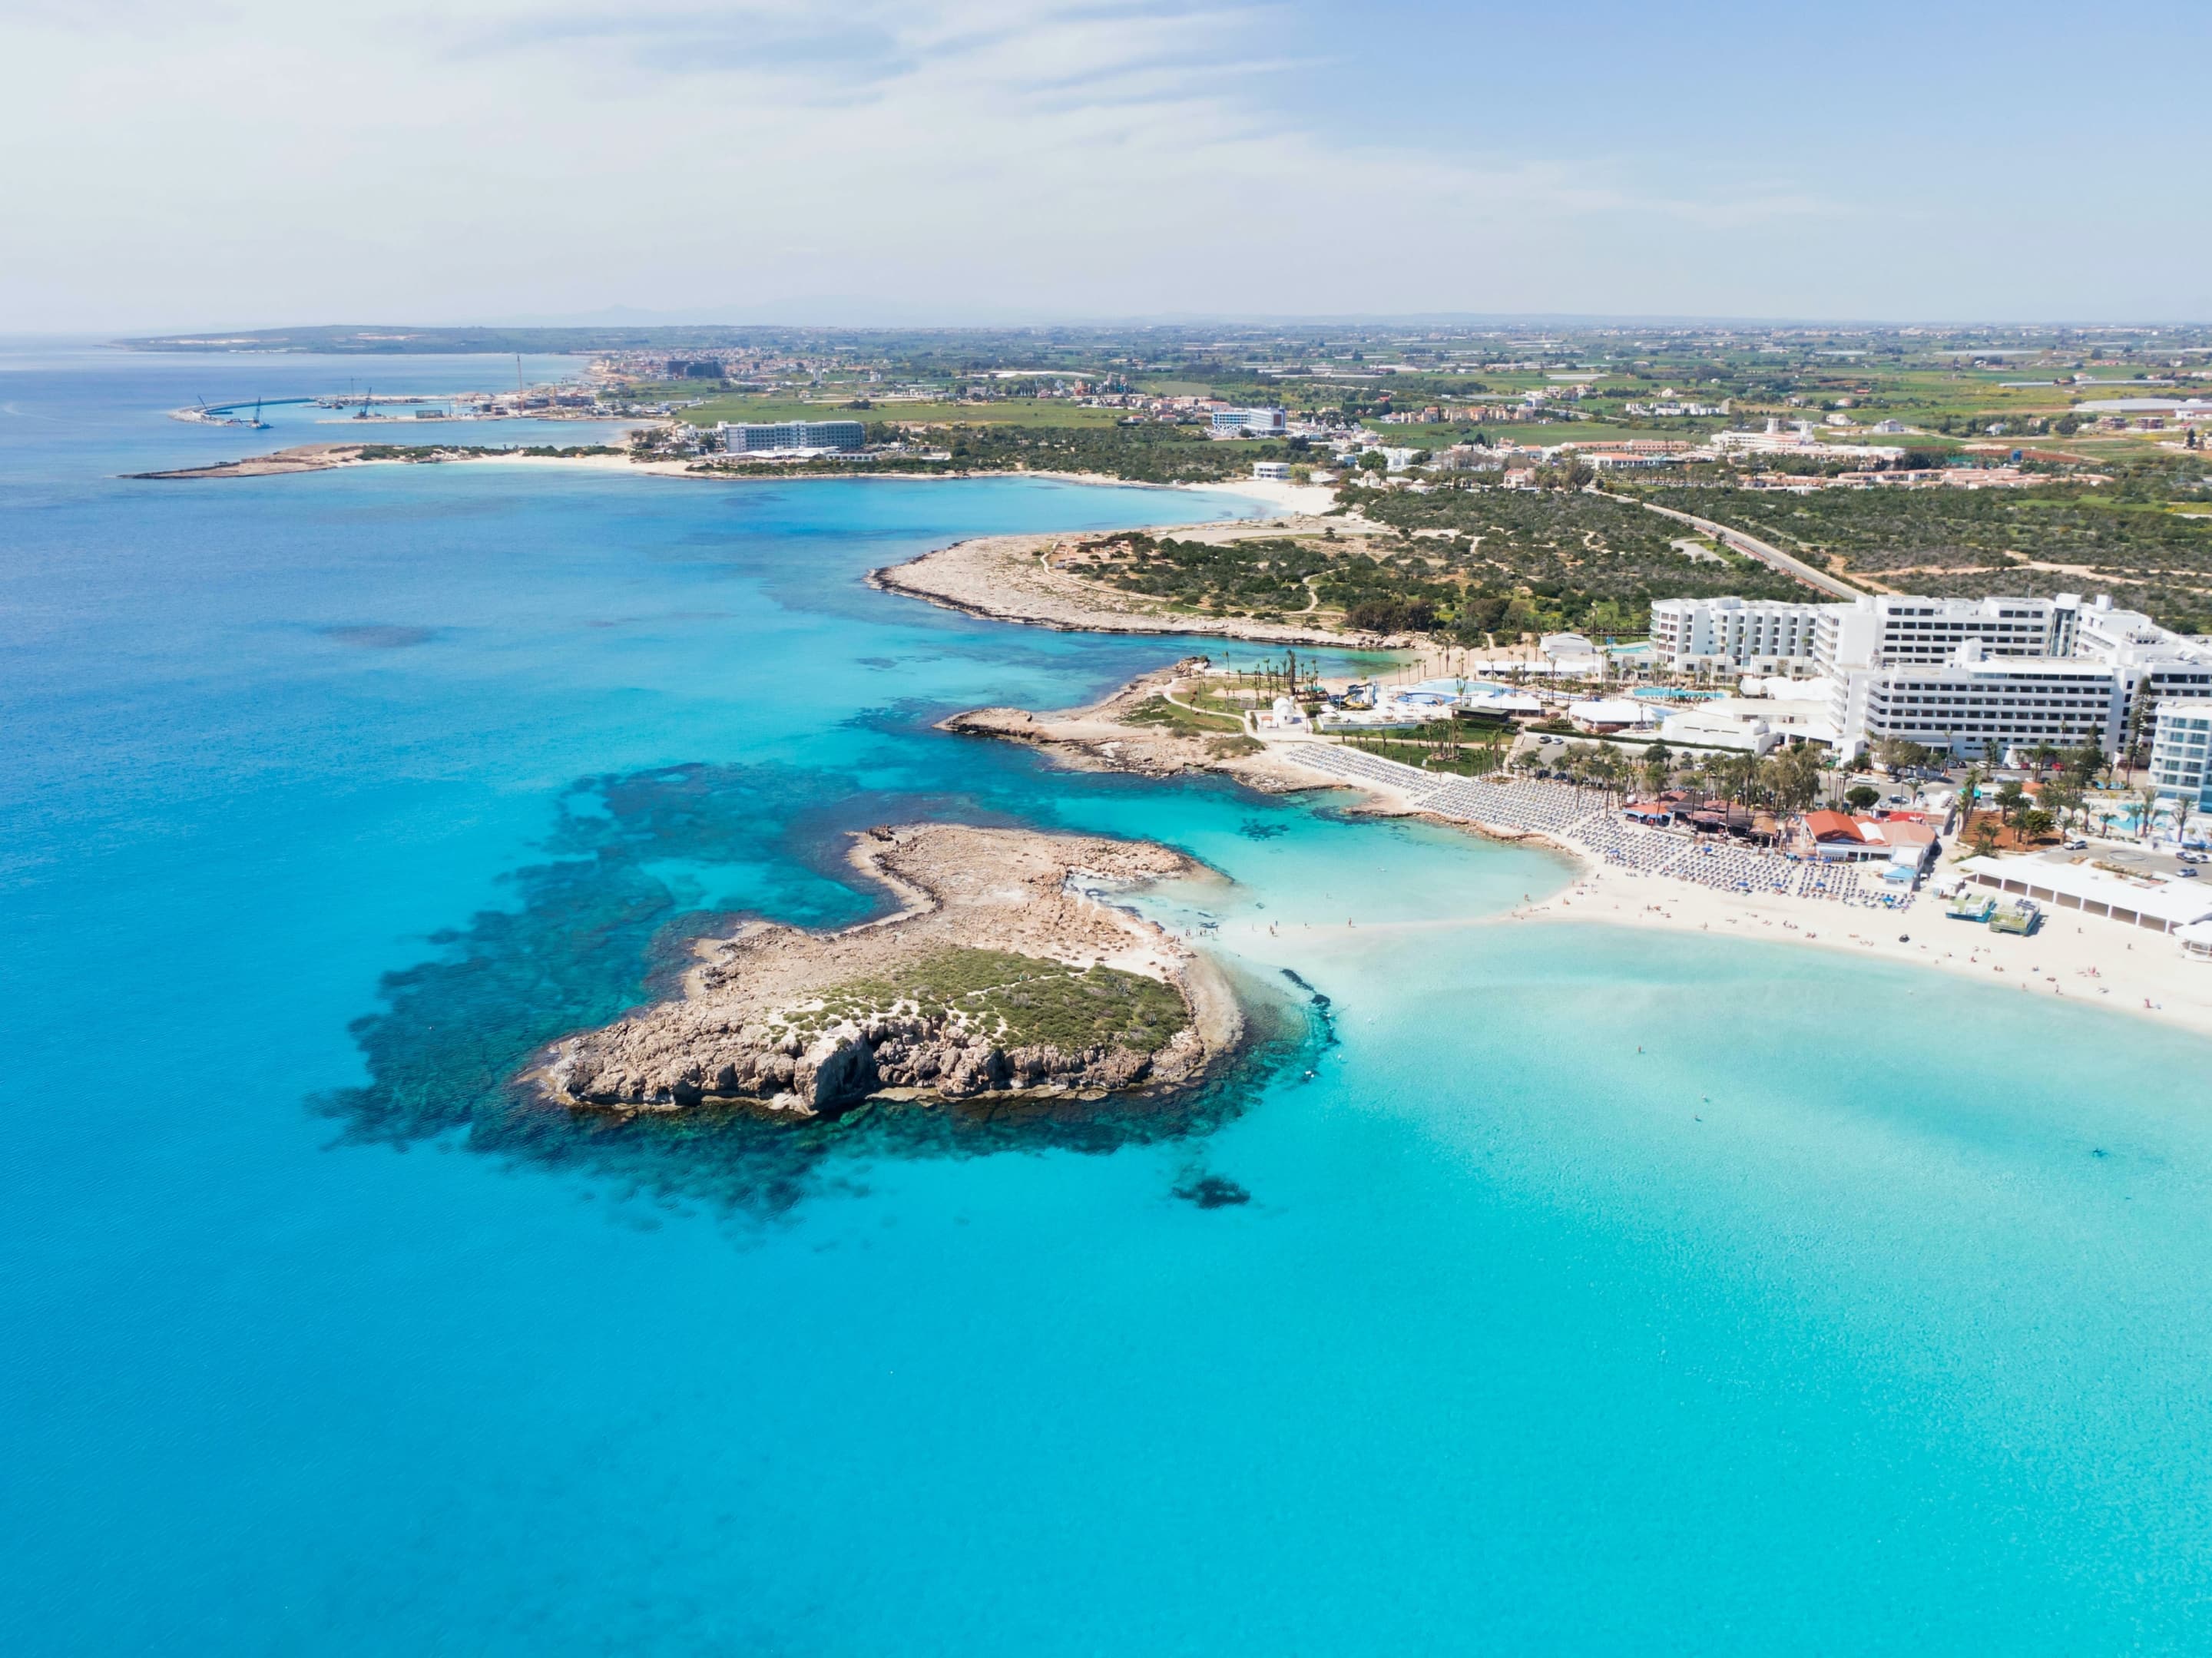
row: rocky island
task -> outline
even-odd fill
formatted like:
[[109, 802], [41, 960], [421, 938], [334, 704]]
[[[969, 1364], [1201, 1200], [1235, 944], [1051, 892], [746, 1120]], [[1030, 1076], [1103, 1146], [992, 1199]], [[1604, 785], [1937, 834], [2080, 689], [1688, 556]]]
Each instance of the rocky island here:
[[526, 1078], [546, 1100], [571, 1108], [667, 1113], [710, 1104], [744, 1106], [777, 1117], [811, 1119], [869, 1099], [926, 1105], [1015, 1094], [1099, 1100], [1121, 1090], [1171, 1090], [1196, 1084], [1237, 1048], [1244, 1027], [1239, 1005], [1216, 969], [1152, 924], [1106, 901], [1117, 886], [1204, 872], [1191, 859], [1158, 845], [1012, 829], [929, 824], [876, 829], [854, 837], [852, 867], [902, 901], [897, 914], [830, 934], [756, 920], [699, 943], [678, 995], [600, 1029], [565, 1039], [542, 1054]]

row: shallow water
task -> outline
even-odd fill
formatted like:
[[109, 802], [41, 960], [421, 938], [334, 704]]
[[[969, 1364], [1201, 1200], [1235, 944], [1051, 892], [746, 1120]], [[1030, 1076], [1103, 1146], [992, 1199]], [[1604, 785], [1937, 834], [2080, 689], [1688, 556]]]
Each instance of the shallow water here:
[[[2209, 1046], [2160, 1028], [1808, 950], [1494, 919], [1565, 874], [1547, 855], [1234, 788], [1054, 773], [1028, 752], [932, 732], [956, 707], [1077, 702], [1182, 647], [1000, 628], [866, 590], [861, 571], [963, 533], [1158, 520], [1162, 496], [1018, 480], [712, 487], [599, 475], [402, 469], [163, 486], [113, 476], [205, 457], [217, 435], [163, 420], [196, 379], [240, 366], [41, 349], [0, 360], [0, 938], [9, 1057], [0, 1130], [0, 1638], [11, 1651], [635, 1652], [2198, 1650], [2207, 1637]], [[686, 930], [733, 908], [832, 926], [871, 912], [837, 862], [846, 829], [925, 813], [1162, 837], [1229, 875], [1147, 898], [1265, 990], [1282, 1038], [1250, 1073], [1177, 1118], [963, 1128], [877, 1118], [797, 1135], [731, 1124], [586, 1132], [511, 1113], [496, 1084], [535, 1042], [633, 1003]], [[480, 364], [379, 363], [380, 390], [475, 385]], [[319, 391], [359, 367], [284, 360], [245, 377]], [[1211, 1177], [1250, 1200], [1194, 1202]]]

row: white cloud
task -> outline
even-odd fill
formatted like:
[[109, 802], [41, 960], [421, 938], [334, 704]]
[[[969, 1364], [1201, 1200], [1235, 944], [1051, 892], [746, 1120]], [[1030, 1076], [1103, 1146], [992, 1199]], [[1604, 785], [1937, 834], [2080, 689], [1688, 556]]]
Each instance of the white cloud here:
[[[986, 0], [856, 0], [831, 12], [742, 0], [671, 0], [644, 16], [579, 3], [386, 4], [340, 9], [235, 0], [216, 8], [22, 9], [0, 13], [0, 128], [17, 163], [0, 182], [0, 208], [16, 252], [0, 265], [0, 304], [21, 328], [483, 318], [621, 305], [735, 314], [768, 304], [794, 318], [810, 294], [872, 295], [972, 319], [1000, 306], [1073, 315], [1193, 310], [1727, 308], [1727, 282], [1702, 240], [1819, 214], [1824, 204], [1792, 179], [1754, 179], [1721, 191], [1634, 186], [1634, 164], [1518, 159], [1476, 166], [1424, 149], [1329, 137], [1270, 101], [1265, 9]], [[1634, 236], [1644, 246], [1628, 263], [1608, 240]]]

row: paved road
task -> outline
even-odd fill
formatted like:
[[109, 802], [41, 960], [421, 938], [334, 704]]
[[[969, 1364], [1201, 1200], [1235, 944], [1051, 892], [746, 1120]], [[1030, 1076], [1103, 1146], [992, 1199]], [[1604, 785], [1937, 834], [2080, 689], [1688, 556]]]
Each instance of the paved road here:
[[[1636, 502], [1650, 510], [1688, 525], [1731, 549], [1765, 563], [1824, 593], [1844, 599], [1855, 599], [1864, 592], [1747, 533], [1692, 514], [1645, 502]], [[1631, 498], [1609, 496], [1624, 501]]]

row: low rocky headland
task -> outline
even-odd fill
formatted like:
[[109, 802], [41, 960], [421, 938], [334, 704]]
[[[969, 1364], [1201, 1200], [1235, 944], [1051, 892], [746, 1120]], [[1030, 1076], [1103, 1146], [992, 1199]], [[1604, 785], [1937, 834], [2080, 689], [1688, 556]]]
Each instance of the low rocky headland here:
[[279, 476], [330, 470], [362, 462], [366, 444], [329, 442], [301, 445], [256, 456], [167, 470], [124, 475], [133, 480], [175, 480]]
[[1235, 1051], [1244, 1034], [1242, 1011], [1216, 969], [1152, 924], [1107, 901], [1115, 887], [1204, 872], [1193, 860], [1159, 845], [1011, 829], [927, 823], [873, 829], [855, 836], [849, 860], [859, 874], [898, 896], [905, 907], [891, 916], [829, 934], [757, 920], [699, 943], [678, 996], [553, 1046], [526, 1075], [544, 1099], [568, 1107], [667, 1113], [706, 1105], [744, 1105], [776, 1116], [811, 1119], [870, 1099], [926, 1105], [1013, 1093], [1097, 1101], [1119, 1092], [1193, 1086]]
[[[1200, 612], [1099, 580], [1085, 558], [1085, 549], [1103, 537], [1079, 534], [1018, 534], [971, 538], [868, 574], [869, 585], [971, 615], [1060, 630], [1173, 635], [1216, 635], [1267, 645], [1393, 645], [1406, 642], [1395, 636], [1349, 634], [1330, 616], [1272, 620], [1249, 616]], [[1254, 540], [1342, 533], [1355, 538], [1373, 527], [1355, 516], [1320, 517], [1297, 512], [1279, 518], [1155, 527], [1139, 533], [1216, 546]], [[1327, 493], [1306, 487], [1304, 494], [1325, 497]]]
[[1124, 772], [1159, 778], [1202, 772], [1219, 772], [1262, 793], [1285, 793], [1316, 786], [1314, 777], [1214, 715], [1192, 708], [1177, 696], [1205, 665], [1201, 657], [1140, 676], [1096, 704], [1064, 711], [1036, 712], [1010, 706], [966, 710], [939, 722], [939, 728], [957, 734], [1014, 741], [1040, 749], [1059, 763], [1076, 769]]

